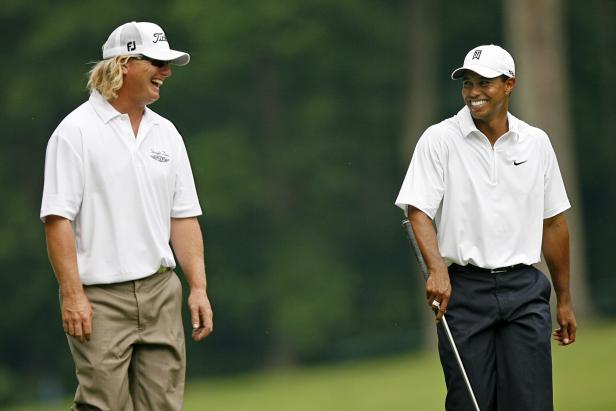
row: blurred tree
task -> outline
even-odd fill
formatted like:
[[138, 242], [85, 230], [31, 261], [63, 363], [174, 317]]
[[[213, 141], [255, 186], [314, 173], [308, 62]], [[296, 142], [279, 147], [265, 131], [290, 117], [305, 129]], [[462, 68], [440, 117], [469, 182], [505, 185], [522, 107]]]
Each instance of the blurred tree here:
[[579, 161], [581, 199], [584, 204], [584, 222], [586, 229], [586, 246], [589, 284], [594, 307], [601, 313], [616, 315], [616, 300], [614, 294], [616, 283], [610, 256], [616, 243], [616, 217], [613, 212], [616, 202], [616, 168], [614, 164], [614, 155], [616, 148], [611, 117], [613, 95], [616, 91], [616, 83], [611, 72], [616, 62], [616, 55], [613, 51], [613, 45], [616, 40], [616, 26], [612, 23], [616, 18], [616, 3], [611, 0], [593, 0], [578, 2], [570, 0], [567, 4], [568, 35], [570, 51], [567, 62], [571, 68], [572, 118], [576, 137], [574, 141]]
[[[616, 64], [616, 54], [613, 49], [616, 38], [616, 3], [612, 0], [601, 0], [594, 4], [586, 5], [584, 12], [594, 11], [596, 18], [586, 26], [587, 30], [596, 31], [596, 53], [592, 53], [594, 64], [590, 67], [598, 73], [596, 81], [599, 86], [596, 93], [598, 100], [592, 97], [588, 100], [599, 105], [599, 113], [593, 110], [594, 104], [587, 104], [585, 108], [593, 113], [589, 116], [598, 127], [597, 141], [589, 144], [585, 140], [588, 130], [581, 131], [578, 145], [593, 153], [586, 157], [593, 160], [589, 163], [596, 163], [600, 168], [592, 171], [586, 181], [596, 189], [596, 195], [590, 196], [591, 200], [590, 204], [599, 203], [596, 207], [585, 207], [588, 223], [586, 249], [595, 251], [588, 264], [591, 270], [591, 277], [597, 280], [590, 282], [592, 287], [591, 294], [603, 310], [616, 314], [616, 301], [613, 297], [613, 292], [616, 288], [616, 281], [611, 264], [611, 260], [604, 257], [610, 255], [616, 240], [616, 219], [612, 210], [616, 202], [616, 171], [614, 155], [616, 151], [616, 143], [613, 135], [612, 108], [612, 101], [616, 88], [616, 81], [612, 71]], [[576, 62], [590, 52], [582, 43], [580, 53], [575, 55]], [[573, 83], [580, 89], [586, 89], [585, 81], [577, 81]], [[574, 6], [582, 6], [574, 2]], [[580, 124], [580, 130], [585, 128]], [[595, 232], [603, 235], [596, 236]]]
[[439, 108], [438, 99], [440, 95], [439, 88], [441, 81], [437, 76], [439, 65], [438, 51], [441, 45], [439, 40], [440, 32], [437, 22], [437, 3], [429, 0], [418, 0], [409, 2], [408, 42], [410, 54], [408, 64], [409, 69], [408, 76], [408, 103], [407, 122], [401, 149], [403, 164], [408, 165], [410, 155], [418, 139], [426, 128], [438, 120]]
[[[408, 90], [406, 120], [406, 126], [402, 138], [401, 153], [403, 167], [407, 167], [418, 139], [427, 128], [438, 120], [439, 111], [440, 87], [441, 79], [437, 78], [439, 64], [438, 51], [441, 45], [439, 40], [440, 34], [438, 20], [438, 3], [430, 0], [418, 0], [409, 2], [408, 13], [409, 13], [407, 34], [409, 51], [408, 68]], [[432, 312], [426, 307], [422, 291], [412, 297], [415, 302], [416, 309], [423, 313], [425, 329], [423, 333], [424, 344], [434, 347], [436, 336]], [[420, 290], [424, 287], [422, 274], [418, 270], [413, 279], [417, 282]]]
[[569, 99], [569, 78], [566, 63], [566, 47], [564, 43], [564, 15], [563, 4], [560, 0], [522, 1], [504, 0], [507, 38], [516, 61], [516, 70], [518, 78], [512, 101], [513, 107], [522, 119], [545, 130], [548, 134], [557, 154], [561, 170], [573, 208], [567, 212], [571, 235], [571, 291], [576, 313], [579, 317], [587, 316], [590, 312], [587, 290], [587, 282], [584, 243], [584, 226], [581, 219], [584, 206], [579, 195], [577, 168], [573, 138]]

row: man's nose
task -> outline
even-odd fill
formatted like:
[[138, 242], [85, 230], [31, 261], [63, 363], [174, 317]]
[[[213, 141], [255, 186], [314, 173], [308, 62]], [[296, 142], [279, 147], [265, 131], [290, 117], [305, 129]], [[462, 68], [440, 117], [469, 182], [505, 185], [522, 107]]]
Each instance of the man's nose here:
[[160, 73], [166, 77], [168, 77], [172, 75], [172, 71], [170, 65], [171, 64], [166, 64], [160, 68], [159, 71]]
[[480, 90], [478, 85], [472, 84], [472, 85], [468, 87], [468, 92], [469, 96], [475, 96], [480, 94]]

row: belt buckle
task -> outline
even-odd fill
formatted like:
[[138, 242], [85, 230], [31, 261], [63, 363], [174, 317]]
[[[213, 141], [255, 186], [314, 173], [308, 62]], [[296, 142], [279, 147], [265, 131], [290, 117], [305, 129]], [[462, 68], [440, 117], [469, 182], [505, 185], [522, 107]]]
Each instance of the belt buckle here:
[[502, 267], [498, 268], [490, 269], [490, 273], [493, 274], [506, 272], [508, 271], [508, 267]]

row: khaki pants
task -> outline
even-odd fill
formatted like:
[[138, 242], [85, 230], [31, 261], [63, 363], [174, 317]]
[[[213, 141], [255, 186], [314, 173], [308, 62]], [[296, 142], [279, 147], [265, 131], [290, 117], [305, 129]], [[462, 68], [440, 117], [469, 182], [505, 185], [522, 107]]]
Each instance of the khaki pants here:
[[172, 270], [139, 280], [107, 285], [86, 286], [85, 290], [93, 308], [93, 326], [91, 340], [83, 343], [68, 335], [68, 341], [75, 365], [78, 384], [72, 410], [136, 411], [182, 410], [185, 370], [185, 344], [181, 313], [182, 291], [180, 280]]

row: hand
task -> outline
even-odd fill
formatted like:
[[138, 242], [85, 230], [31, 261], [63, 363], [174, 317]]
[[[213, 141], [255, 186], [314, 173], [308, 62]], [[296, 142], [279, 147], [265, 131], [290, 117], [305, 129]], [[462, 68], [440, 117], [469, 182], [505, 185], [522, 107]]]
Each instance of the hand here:
[[191, 315], [192, 335], [193, 340], [198, 341], [202, 340], [212, 332], [213, 332], [213, 314], [210, 303], [205, 290], [201, 289], [202, 290], [191, 290], [188, 300], [188, 304]]
[[559, 345], [564, 346], [569, 345], [575, 342], [576, 338], [577, 325], [571, 304], [557, 304], [557, 320], [560, 326], [560, 328], [553, 331], [553, 339], [558, 342]]
[[[434, 271], [430, 271], [426, 284], [426, 289], [427, 303], [433, 310], [437, 308], [435, 321], [439, 322], [447, 309], [448, 303], [450, 299], [452, 289], [451, 287], [449, 275], [446, 265], [444, 267]], [[438, 302], [438, 308], [433, 304], [434, 300]]]
[[77, 338], [82, 342], [90, 340], [92, 329], [92, 310], [90, 302], [83, 291], [72, 295], [62, 295], [62, 301], [61, 312], [64, 332], [73, 337]]

